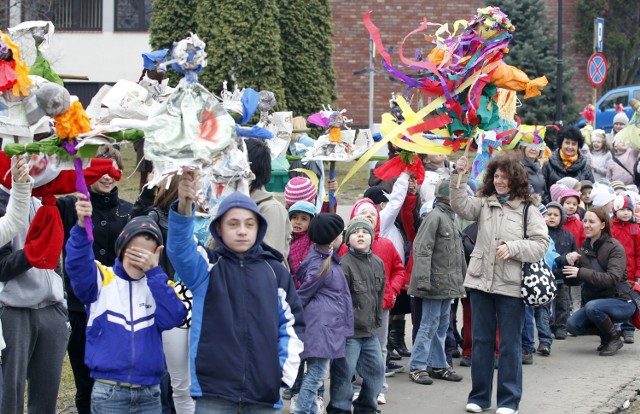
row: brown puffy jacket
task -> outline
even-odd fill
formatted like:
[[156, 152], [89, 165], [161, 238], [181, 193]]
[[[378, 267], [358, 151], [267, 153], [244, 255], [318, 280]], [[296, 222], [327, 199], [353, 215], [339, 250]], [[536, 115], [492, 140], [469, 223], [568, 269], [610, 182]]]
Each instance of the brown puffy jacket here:
[[[592, 247], [590, 239], [586, 239], [580, 251], [581, 256], [577, 264], [580, 268], [577, 279], [567, 278], [565, 280], [568, 285], [575, 285], [579, 282], [583, 282], [583, 298], [585, 303], [594, 299], [619, 297], [628, 300], [632, 299], [620, 290], [620, 284], [628, 282], [626, 270], [626, 255], [624, 249], [620, 243], [612, 237], [603, 234]], [[596, 270], [592, 260], [597, 259], [597, 261], [604, 272]]]

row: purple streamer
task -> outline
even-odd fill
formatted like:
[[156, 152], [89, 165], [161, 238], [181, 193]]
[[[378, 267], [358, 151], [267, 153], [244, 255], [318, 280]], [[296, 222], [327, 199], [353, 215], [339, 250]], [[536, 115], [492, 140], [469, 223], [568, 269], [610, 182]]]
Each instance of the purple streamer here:
[[[82, 158], [73, 158], [74, 169], [76, 174], [76, 190], [86, 196], [86, 201], [90, 201], [90, 197], [83, 172]], [[93, 226], [91, 217], [84, 217], [85, 231], [90, 242], [94, 242], [93, 231]], [[62, 145], [72, 158], [77, 153], [76, 146], [76, 141], [65, 140]]]

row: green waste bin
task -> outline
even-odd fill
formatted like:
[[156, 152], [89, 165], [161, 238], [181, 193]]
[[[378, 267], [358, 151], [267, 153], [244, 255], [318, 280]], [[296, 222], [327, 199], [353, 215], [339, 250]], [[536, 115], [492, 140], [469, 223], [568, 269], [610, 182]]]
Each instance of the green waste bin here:
[[266, 190], [272, 192], [284, 192], [285, 187], [289, 180], [289, 176], [288, 171], [284, 170], [273, 170], [270, 182], [265, 186]]

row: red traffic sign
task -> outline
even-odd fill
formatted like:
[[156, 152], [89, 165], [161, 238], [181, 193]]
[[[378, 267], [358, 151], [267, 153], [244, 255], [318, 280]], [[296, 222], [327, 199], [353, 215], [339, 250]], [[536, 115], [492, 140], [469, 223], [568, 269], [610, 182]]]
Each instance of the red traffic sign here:
[[588, 71], [588, 76], [591, 83], [594, 87], [599, 87], [603, 85], [606, 79], [608, 72], [608, 64], [606, 59], [602, 53], [595, 53], [589, 58], [587, 67]]

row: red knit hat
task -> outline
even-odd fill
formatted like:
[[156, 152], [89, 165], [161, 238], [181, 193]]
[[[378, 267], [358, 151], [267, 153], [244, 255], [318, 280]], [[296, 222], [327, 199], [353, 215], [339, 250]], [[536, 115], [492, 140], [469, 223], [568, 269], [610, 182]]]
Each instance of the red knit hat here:
[[620, 194], [615, 197], [615, 198], [613, 202], [613, 209], [615, 213], [619, 210], [624, 209], [628, 209], [632, 211], [633, 212], [634, 211], [634, 207], [633, 202], [630, 196], [626, 194]]
[[300, 176], [296, 176], [290, 180], [285, 187], [284, 194], [286, 205], [292, 205], [298, 201], [307, 201], [314, 202], [318, 191], [312, 181], [308, 178]]

